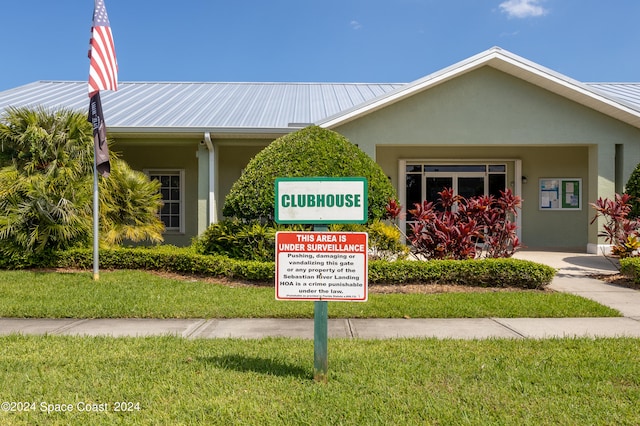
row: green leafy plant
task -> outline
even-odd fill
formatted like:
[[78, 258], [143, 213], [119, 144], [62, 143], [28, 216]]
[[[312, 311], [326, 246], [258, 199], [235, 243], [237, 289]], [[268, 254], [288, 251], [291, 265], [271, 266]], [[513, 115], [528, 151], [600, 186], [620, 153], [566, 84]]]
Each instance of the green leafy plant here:
[[640, 217], [640, 164], [638, 164], [633, 171], [630, 176], [625, 186], [625, 194], [629, 195], [628, 203], [632, 207], [628, 215], [629, 219], [635, 219]]
[[201, 254], [216, 254], [225, 255], [235, 259], [267, 261], [273, 261], [275, 254], [275, 235], [278, 229], [273, 226], [268, 226], [257, 221], [246, 222], [235, 218], [223, 220], [209, 226], [205, 232], [194, 241], [194, 249]]
[[620, 272], [624, 275], [632, 279], [636, 285], [640, 285], [640, 257], [627, 257], [620, 259]]

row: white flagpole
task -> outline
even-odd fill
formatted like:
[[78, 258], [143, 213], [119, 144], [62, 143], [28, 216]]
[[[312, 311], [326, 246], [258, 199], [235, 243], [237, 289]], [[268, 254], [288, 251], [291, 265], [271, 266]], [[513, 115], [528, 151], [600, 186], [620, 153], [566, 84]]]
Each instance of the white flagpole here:
[[97, 162], [96, 164], [97, 153], [94, 145], [94, 161], [93, 168], [94, 166], [93, 193], [93, 281], [99, 281], [99, 203], [98, 180]]
[[[94, 147], [94, 189], [93, 212], [93, 252], [93, 280], [99, 280], [99, 203], [98, 180], [98, 166], [103, 166], [101, 172], [104, 177], [108, 176], [110, 170], [108, 148], [106, 136], [106, 130], [100, 95], [100, 90], [117, 90], [117, 64], [111, 31], [104, 0], [94, 0], [94, 9], [89, 50], [90, 65], [89, 74], [88, 89], [90, 100], [90, 118], [93, 125]], [[98, 153], [102, 162], [98, 163]]]

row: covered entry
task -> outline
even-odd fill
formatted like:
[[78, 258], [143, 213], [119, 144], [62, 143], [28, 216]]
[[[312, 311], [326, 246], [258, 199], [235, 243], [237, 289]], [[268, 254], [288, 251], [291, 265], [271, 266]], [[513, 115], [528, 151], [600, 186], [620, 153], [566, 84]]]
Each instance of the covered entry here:
[[[508, 187], [518, 196], [521, 192], [521, 184], [516, 185], [521, 175], [521, 169], [520, 160], [463, 161], [457, 160], [400, 160], [399, 169], [401, 175], [399, 181], [405, 184], [399, 186], [399, 198], [406, 210], [412, 209], [415, 204], [420, 204], [424, 201], [437, 203], [439, 197], [438, 193], [447, 188], [451, 188], [455, 194], [466, 198], [489, 195], [500, 196], [500, 191], [505, 191]], [[406, 229], [407, 224], [412, 222], [411, 214], [407, 213], [407, 217], [403, 218], [402, 229]], [[517, 220], [520, 226], [520, 216]]]

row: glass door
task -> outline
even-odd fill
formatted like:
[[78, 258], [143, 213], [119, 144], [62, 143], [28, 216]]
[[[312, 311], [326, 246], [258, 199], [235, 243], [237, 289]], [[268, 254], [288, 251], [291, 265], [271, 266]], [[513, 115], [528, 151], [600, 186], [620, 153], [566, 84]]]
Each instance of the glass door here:
[[438, 193], [447, 188], [453, 188], [454, 181], [453, 177], [426, 177], [425, 185], [425, 189], [426, 193], [424, 199], [428, 202], [433, 202], [436, 209], [441, 210], [440, 206], [436, 204], [440, 197]]
[[485, 174], [469, 173], [460, 174], [456, 173], [449, 173], [448, 176], [429, 176], [429, 173], [425, 178], [425, 192], [424, 199], [428, 202], [432, 202], [436, 203], [441, 197], [437, 194], [446, 188], [451, 188], [455, 195], [459, 195], [468, 198], [476, 196], [482, 196], [486, 194], [485, 181]]
[[472, 177], [457, 177], [457, 194], [466, 198], [485, 195], [485, 181], [484, 176]]
[[415, 219], [408, 210], [414, 209], [416, 204], [420, 204], [424, 201], [436, 203], [439, 199], [438, 193], [447, 188], [452, 188], [454, 193], [466, 198], [489, 195], [499, 197], [501, 191], [505, 191], [507, 187], [508, 172], [506, 162], [499, 161], [491, 162], [465, 163], [429, 162], [416, 160], [404, 162], [404, 191], [401, 191], [402, 200], [406, 209], [406, 216], [400, 221], [409, 233], [409, 226]]

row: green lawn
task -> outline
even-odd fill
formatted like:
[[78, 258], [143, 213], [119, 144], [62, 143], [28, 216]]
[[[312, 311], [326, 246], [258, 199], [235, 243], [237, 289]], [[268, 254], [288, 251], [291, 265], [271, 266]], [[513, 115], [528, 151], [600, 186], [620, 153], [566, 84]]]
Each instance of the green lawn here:
[[[203, 282], [168, 279], [142, 271], [102, 271], [99, 281], [93, 281], [91, 273], [64, 273], [25, 271], [0, 271], [0, 317], [91, 318], [127, 317], [132, 318], [259, 318], [313, 318], [313, 302], [275, 301], [272, 287], [231, 287]], [[400, 318], [404, 317], [419, 318], [538, 317], [594, 317], [619, 316], [618, 312], [586, 299], [567, 294], [533, 291], [520, 292], [421, 294], [370, 294], [369, 302], [333, 302], [329, 304], [329, 316], [336, 318]]]
[[[636, 362], [640, 339], [450, 340], [420, 339], [364, 340], [356, 339], [330, 339], [329, 344], [329, 380], [325, 385], [313, 381], [313, 341], [298, 339], [184, 339], [173, 337], [128, 338], [9, 335], [0, 337], [0, 425], [96, 425], [107, 424], [140, 425], [242, 424], [251, 425], [401, 425], [500, 424], [509, 425], [640, 424], [640, 363]], [[91, 280], [91, 273], [60, 273], [25, 271], [1, 271], [0, 276], [0, 317], [201, 317], [313, 317], [313, 302], [275, 302], [273, 288], [221, 286], [203, 282], [166, 279], [143, 271], [103, 271], [98, 283]], [[527, 291], [508, 293], [456, 293], [432, 295], [371, 295], [368, 303], [330, 303], [329, 312], [332, 317], [512, 317], [612, 316], [617, 312], [584, 299], [566, 294]]]
[[[259, 425], [486, 425], [640, 425], [640, 364], [637, 360], [639, 339], [482, 340], [472, 341], [419, 339], [372, 341], [338, 339], [329, 341], [329, 381], [325, 385], [312, 381], [313, 342], [295, 339], [223, 340], [190, 340], [168, 337], [119, 339], [13, 335], [0, 338], [0, 401], [28, 402], [21, 412], [0, 410], [0, 424], [94, 425], [107, 424], [146, 425], [236, 424]], [[62, 407], [52, 404], [70, 404], [72, 412], [41, 412]], [[79, 412], [87, 406], [104, 407], [104, 412]], [[114, 412], [123, 407], [133, 411]]]

